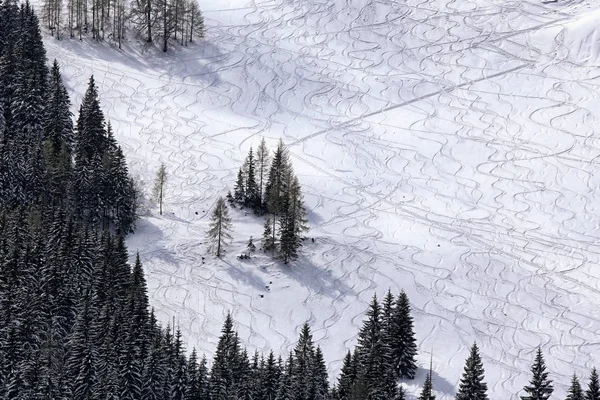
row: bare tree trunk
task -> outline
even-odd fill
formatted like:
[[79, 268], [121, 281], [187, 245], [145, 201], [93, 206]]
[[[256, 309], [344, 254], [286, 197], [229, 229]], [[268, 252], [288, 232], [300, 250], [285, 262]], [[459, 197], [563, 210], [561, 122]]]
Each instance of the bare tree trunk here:
[[57, 35], [56, 34], [57, 40], [60, 40], [60, 20], [62, 8], [62, 4], [61, 0], [56, 0], [56, 4], [55, 17], [56, 18], [55, 22]]
[[221, 255], [221, 246], [222, 228], [222, 221], [219, 221], [218, 239], [217, 248], [217, 257], [220, 257]]
[[169, 0], [163, 0], [163, 52], [167, 52], [168, 48], [168, 22], [167, 5], [167, 1]]
[[101, 0], [101, 19], [100, 28], [102, 32], [102, 40], [104, 40], [104, 31], [105, 13], [105, 5], [106, 1], [105, 0]]
[[177, 0], [175, 0], [175, 15], [174, 34], [174, 39], [176, 43], [177, 41], [177, 36], [178, 20], [178, 16], [179, 12], [178, 9], [179, 1]]
[[151, 26], [151, 20], [152, 4], [152, 0], [146, 0], [147, 18], [147, 28], [148, 32], [147, 43], [152, 43]]
[[193, 40], [193, 35], [194, 21], [195, 5], [193, 1], [192, 0], [191, 7], [191, 25], [189, 35], [189, 42], [191, 43]]

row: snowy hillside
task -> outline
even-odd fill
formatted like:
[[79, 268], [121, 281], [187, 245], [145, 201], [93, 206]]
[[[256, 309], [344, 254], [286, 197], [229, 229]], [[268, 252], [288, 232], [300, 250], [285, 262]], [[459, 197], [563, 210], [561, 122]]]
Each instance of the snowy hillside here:
[[[413, 303], [421, 366], [426, 367], [433, 350], [434, 388], [440, 399], [451, 399], [473, 340], [480, 344], [491, 400], [514, 398], [527, 382], [535, 348], [541, 345], [560, 399], [572, 373], [585, 374], [600, 361], [600, 287], [598, 265], [600, 261], [600, 137], [597, 133], [600, 114], [600, 5], [591, 1], [565, 1], [549, 4], [533, 1], [475, 0], [254, 0], [203, 0], [208, 37], [201, 43], [163, 55], [158, 48], [142, 48], [133, 40], [122, 50], [90, 41], [45, 39], [49, 58], [59, 58], [67, 87], [79, 105], [90, 74], [95, 75], [103, 108], [125, 150], [133, 174], [142, 177], [148, 188], [160, 161], [165, 163], [170, 174], [163, 217], [155, 209], [128, 240], [130, 251], [139, 251], [146, 268], [152, 302], [163, 323], [176, 319], [189, 346], [211, 354], [227, 309], [233, 311], [242, 340], [250, 349], [288, 351], [302, 323], [308, 319], [334, 375], [346, 350], [352, 346], [371, 295], [404, 289]], [[235, 239], [222, 261], [207, 255], [204, 237], [212, 204], [233, 185], [236, 173], [251, 146], [255, 147], [263, 136], [272, 147], [281, 137], [289, 147], [295, 169], [303, 187], [311, 230], [300, 260], [287, 268], [261, 254], [248, 262], [235, 259], [250, 236], [261, 237], [263, 220], [234, 210]], [[415, 393], [426, 375], [421, 371], [408, 389]]]

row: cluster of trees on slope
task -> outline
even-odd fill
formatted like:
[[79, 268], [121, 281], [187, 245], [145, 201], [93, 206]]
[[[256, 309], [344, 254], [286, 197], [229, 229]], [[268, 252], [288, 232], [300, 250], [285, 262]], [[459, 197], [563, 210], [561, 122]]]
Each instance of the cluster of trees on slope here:
[[196, 0], [133, 0], [129, 2], [124, 0], [60, 0], [43, 0], [43, 19], [49, 30], [59, 38], [66, 31], [70, 37], [89, 35], [96, 40], [112, 40], [120, 46], [129, 30], [144, 38], [146, 42], [151, 43], [155, 40], [161, 42], [163, 51], [167, 52], [169, 42], [178, 43], [183, 46], [204, 37], [204, 18]]
[[136, 216], [136, 195], [121, 148], [115, 141], [110, 125], [106, 126], [104, 116], [100, 108], [96, 86], [92, 77], [79, 111], [76, 128], [73, 123], [69, 97], [63, 84], [57, 62], [48, 70], [37, 18], [29, 4], [19, 7], [10, 0], [6, 0], [0, 7], [0, 204], [8, 207], [26, 205], [38, 208], [64, 208], [85, 223], [102, 228], [113, 228], [124, 234], [133, 230]]
[[[287, 264], [298, 257], [298, 252], [304, 239], [303, 235], [308, 229], [301, 187], [292, 167], [287, 149], [281, 139], [271, 157], [263, 137], [255, 154], [251, 147], [245, 162], [238, 172], [233, 196], [230, 191], [227, 195], [227, 200], [232, 207], [248, 208], [258, 215], [268, 215], [265, 221], [262, 239], [262, 247], [265, 251], [270, 251], [281, 259]], [[249, 252], [255, 247], [251, 237], [248, 244]]]

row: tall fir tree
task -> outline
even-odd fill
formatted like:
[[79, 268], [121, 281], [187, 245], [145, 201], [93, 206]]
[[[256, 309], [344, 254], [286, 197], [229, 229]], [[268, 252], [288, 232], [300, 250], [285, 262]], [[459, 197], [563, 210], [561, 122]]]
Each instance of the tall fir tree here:
[[352, 358], [352, 353], [348, 351], [343, 361], [342, 367], [340, 373], [337, 384], [337, 392], [339, 400], [349, 400], [353, 384], [356, 378], [356, 371], [353, 365]]
[[571, 381], [571, 382], [566, 399], [567, 400], [584, 400], [585, 398], [583, 390], [579, 381], [579, 380], [575, 374], [573, 374]]
[[534, 361], [531, 368], [532, 378], [529, 385], [525, 386], [524, 389], [527, 395], [520, 396], [522, 400], [547, 400], [553, 392], [553, 388], [552, 381], [548, 379], [548, 373], [546, 369], [545, 363], [541, 349], [538, 347]]
[[391, 357], [397, 376], [401, 378], [413, 379], [417, 368], [416, 363], [417, 348], [413, 325], [413, 320], [410, 311], [410, 303], [408, 297], [404, 291], [401, 292], [397, 299], [391, 318], [391, 331], [389, 336]]
[[470, 350], [470, 354], [466, 361], [463, 373], [456, 396], [456, 400], [487, 400], [487, 385], [484, 381], [484, 373], [485, 373], [482, 361], [479, 354], [479, 350], [476, 343], [474, 343]]
[[587, 390], [585, 392], [585, 400], [600, 400], [600, 384], [598, 374], [596, 368], [593, 368], [590, 376]]
[[233, 320], [231, 314], [228, 313], [225, 320], [217, 346], [211, 370], [209, 383], [210, 391], [209, 395], [211, 400], [227, 400], [233, 394], [232, 390], [235, 379], [233, 375], [236, 361], [238, 360], [239, 352], [239, 340], [233, 326]]
[[256, 164], [252, 148], [250, 148], [248, 155], [245, 161], [244, 167], [245, 175], [244, 181], [245, 185], [244, 194], [244, 205], [258, 212], [259, 208], [260, 208], [258, 188], [256, 180]]
[[358, 334], [358, 354], [359, 358], [354, 362], [358, 362], [359, 373], [363, 376], [366, 384], [368, 400], [375, 400], [391, 398], [395, 397], [395, 393], [388, 393], [394, 385], [388, 380], [393, 376], [386, 374], [387, 367], [385, 355], [387, 351], [382, 336], [381, 308], [376, 296], [374, 295], [366, 314], [366, 318]]
[[308, 229], [300, 186], [298, 180], [294, 175], [291, 167], [288, 167], [287, 172], [288, 176], [286, 180], [290, 183], [282, 201], [280, 220], [280, 246], [279, 253], [281, 258], [285, 264], [298, 258], [298, 251], [302, 245], [303, 235]]
[[261, 215], [264, 211], [264, 207], [265, 199], [264, 201], [265, 185], [267, 180], [267, 176], [269, 167], [270, 155], [264, 138], [261, 138], [261, 141], [257, 149], [256, 154], [256, 163], [258, 195], [258, 202], [260, 206], [260, 211]]
[[233, 196], [235, 203], [241, 206], [245, 204], [246, 194], [245, 190], [246, 186], [244, 179], [244, 174], [242, 169], [240, 168], [237, 175], [237, 179], [234, 188], [234, 192]]

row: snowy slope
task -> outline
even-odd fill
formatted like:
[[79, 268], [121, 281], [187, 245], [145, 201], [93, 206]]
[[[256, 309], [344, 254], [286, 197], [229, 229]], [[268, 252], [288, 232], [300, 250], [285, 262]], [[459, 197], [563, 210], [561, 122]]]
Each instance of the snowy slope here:
[[[137, 233], [128, 240], [131, 252], [139, 251], [146, 267], [152, 301], [162, 322], [177, 319], [187, 343], [211, 355], [226, 310], [233, 310], [243, 342], [251, 349], [287, 352], [297, 336], [299, 325], [308, 319], [329, 363], [331, 375], [336, 374], [346, 349], [352, 347], [370, 296], [406, 290], [413, 304], [422, 366], [426, 366], [433, 350], [434, 386], [441, 400], [452, 398], [471, 342], [479, 342], [492, 400], [514, 398], [527, 380], [535, 346], [542, 346], [560, 398], [572, 373], [585, 374], [600, 360], [600, 284], [598, 280], [600, 205], [600, 136], [595, 132], [600, 115], [599, 6], [591, 1], [567, 1], [548, 5], [537, 1], [472, 0], [255, 0], [206, 0], [203, 5], [208, 29], [206, 42], [164, 55], [155, 48], [141, 48], [132, 40], [124, 52], [88, 41], [46, 39], [49, 58], [59, 58], [67, 86], [79, 104], [90, 74], [95, 74], [104, 108], [124, 147], [133, 173], [149, 184], [161, 160], [170, 174], [165, 216], [154, 212], [140, 221]], [[204, 235], [215, 196], [225, 195], [251, 145], [256, 146], [262, 136], [273, 146], [280, 137], [290, 148], [295, 169], [303, 185], [314, 243], [308, 242], [299, 261], [288, 268], [261, 254], [249, 262], [235, 259], [250, 235], [261, 237], [263, 220], [233, 211], [236, 235], [223, 261], [206, 254]], [[409, 387], [415, 394], [424, 378], [423, 370]]]

